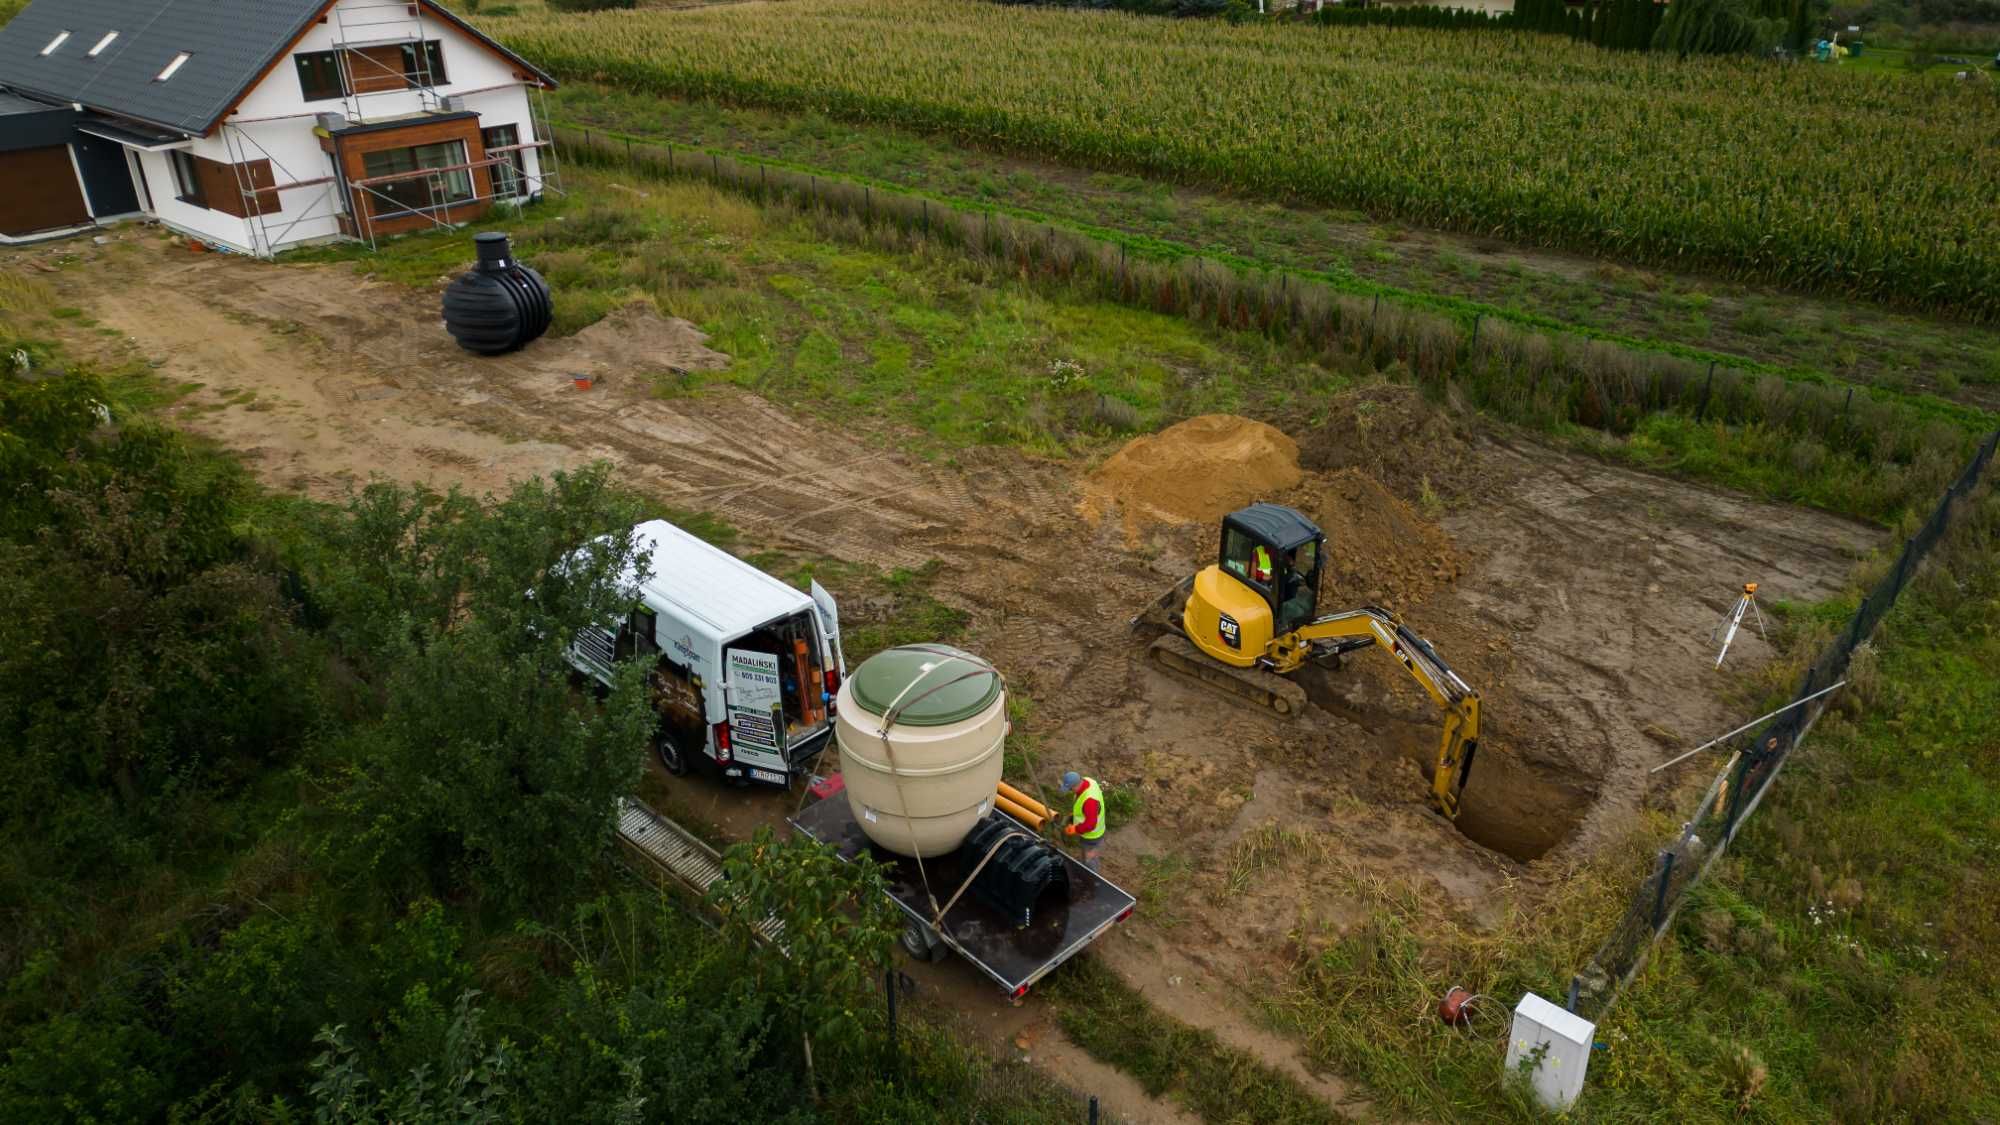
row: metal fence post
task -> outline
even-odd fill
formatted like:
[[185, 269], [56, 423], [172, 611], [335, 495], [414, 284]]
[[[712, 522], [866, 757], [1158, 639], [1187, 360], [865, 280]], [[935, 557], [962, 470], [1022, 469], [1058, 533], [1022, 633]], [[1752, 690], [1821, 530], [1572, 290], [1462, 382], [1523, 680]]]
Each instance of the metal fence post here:
[[1098, 1125], [1099, 1119], [1099, 1104], [1097, 1095], [1092, 1095], [1089, 1100], [1088, 1109], [1088, 1121], [1089, 1125]]
[[1667, 893], [1676, 854], [1670, 849], [1663, 852], [1660, 867], [1654, 907], [1653, 928], [1657, 932], [1664, 922]]
[[1709, 366], [1702, 396], [1694, 419], [1698, 422], [1704, 420], [1706, 408], [1709, 402], [1716, 366], [1716, 362], [1712, 360]]

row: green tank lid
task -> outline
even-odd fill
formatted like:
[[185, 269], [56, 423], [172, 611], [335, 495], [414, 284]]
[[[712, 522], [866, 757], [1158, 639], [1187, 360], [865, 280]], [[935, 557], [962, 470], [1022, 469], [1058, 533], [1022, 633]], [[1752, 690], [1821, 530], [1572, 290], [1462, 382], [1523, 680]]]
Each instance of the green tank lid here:
[[1002, 691], [1000, 677], [985, 661], [963, 650], [940, 644], [891, 648], [868, 659], [849, 677], [854, 700], [867, 710], [882, 716], [901, 698], [903, 707], [897, 723], [915, 726], [941, 726], [968, 720], [988, 708]]

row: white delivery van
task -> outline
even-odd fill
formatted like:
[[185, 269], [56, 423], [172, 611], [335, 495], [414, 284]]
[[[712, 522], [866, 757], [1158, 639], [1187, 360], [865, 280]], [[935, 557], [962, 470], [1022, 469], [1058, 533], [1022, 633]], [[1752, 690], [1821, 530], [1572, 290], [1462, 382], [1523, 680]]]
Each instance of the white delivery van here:
[[655, 743], [664, 768], [677, 775], [700, 763], [711, 765], [726, 777], [786, 787], [830, 743], [831, 718], [844, 670], [835, 600], [816, 582], [804, 593], [667, 522], [656, 520], [635, 527], [636, 546], [651, 551], [650, 573], [631, 582], [637, 605], [627, 619], [579, 631], [566, 656], [580, 672], [608, 684], [614, 664], [636, 659], [650, 663], [649, 684], [661, 722]]

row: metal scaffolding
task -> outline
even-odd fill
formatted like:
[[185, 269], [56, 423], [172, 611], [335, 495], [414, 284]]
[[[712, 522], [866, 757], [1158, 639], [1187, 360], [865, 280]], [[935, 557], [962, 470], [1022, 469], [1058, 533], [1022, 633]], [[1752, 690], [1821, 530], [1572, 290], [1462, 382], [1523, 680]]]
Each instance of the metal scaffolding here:
[[[330, 175], [299, 176], [252, 136], [246, 125], [321, 117], [315, 112], [226, 123], [221, 131], [237, 184], [251, 254], [270, 258], [300, 224], [317, 218], [334, 221], [338, 235], [379, 246], [376, 225], [384, 219], [419, 215], [441, 229], [453, 226], [450, 215], [455, 208], [531, 197], [549, 190], [561, 195], [553, 135], [548, 124], [545, 90], [538, 82], [529, 103], [529, 139], [485, 151], [486, 157], [446, 168], [426, 169], [349, 181], [337, 166]], [[333, 49], [342, 84], [341, 117], [350, 124], [365, 124], [364, 99], [387, 94], [416, 94], [420, 115], [450, 111], [455, 99], [440, 92], [425, 45], [429, 31], [423, 5], [394, 0], [390, 2], [335, 4], [332, 9], [335, 39]], [[429, 199], [445, 201], [415, 208], [379, 190], [388, 184], [424, 181]], [[392, 67], [368, 51], [391, 47], [407, 50], [402, 66]], [[286, 206], [284, 193], [320, 189], [300, 210]], [[509, 168], [514, 191], [501, 194], [494, 173], [502, 164]], [[447, 176], [464, 174], [471, 193], [454, 198]], [[272, 170], [269, 183], [258, 183], [253, 161], [266, 161]], [[538, 154], [534, 173], [516, 155], [528, 150]], [[487, 168], [485, 192], [473, 171]], [[377, 201], [395, 208], [392, 214], [377, 213]], [[507, 86], [460, 92], [458, 98]]]

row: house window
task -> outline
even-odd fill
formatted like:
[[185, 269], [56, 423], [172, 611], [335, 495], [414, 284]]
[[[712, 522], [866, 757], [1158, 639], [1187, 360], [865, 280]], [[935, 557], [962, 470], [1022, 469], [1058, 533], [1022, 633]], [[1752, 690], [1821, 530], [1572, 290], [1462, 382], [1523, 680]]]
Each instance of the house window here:
[[410, 86], [442, 86], [448, 82], [443, 60], [441, 42], [437, 40], [427, 40], [420, 43], [406, 43], [401, 46], [403, 73]]
[[489, 157], [506, 161], [491, 166], [494, 198], [506, 198], [533, 194], [526, 175], [524, 152], [518, 148], [496, 154], [495, 149], [506, 149], [519, 144], [519, 131], [516, 125], [503, 125], [482, 130], [482, 138]]
[[467, 163], [465, 141], [449, 141], [439, 143], [365, 153], [363, 159], [365, 176], [370, 179], [431, 169], [451, 169], [366, 186], [374, 201], [371, 209], [377, 217], [389, 217], [434, 209], [471, 200], [474, 194], [470, 171], [462, 167]]
[[163, 82], [170, 80], [192, 56], [188, 53], [183, 52], [176, 55], [159, 74], [154, 81]]
[[87, 53], [88, 57], [95, 58], [111, 45], [119, 37], [119, 32], [114, 30], [104, 35]]
[[300, 52], [294, 56], [303, 97], [307, 101], [327, 100], [344, 97], [350, 92], [336, 51]]
[[201, 207], [207, 208], [205, 196], [193, 157], [185, 151], [172, 150], [167, 155], [173, 177], [177, 197], [180, 201]]

